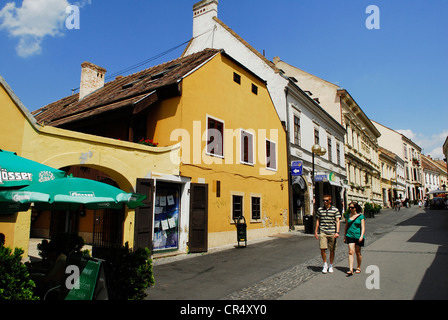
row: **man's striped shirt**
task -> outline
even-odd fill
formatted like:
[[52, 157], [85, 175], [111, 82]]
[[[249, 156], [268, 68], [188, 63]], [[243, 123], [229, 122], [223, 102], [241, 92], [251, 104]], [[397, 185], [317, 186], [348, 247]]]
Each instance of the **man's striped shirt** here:
[[329, 234], [333, 234], [336, 233], [336, 218], [341, 218], [341, 214], [337, 208], [333, 206], [331, 206], [328, 210], [324, 207], [319, 208], [317, 212], [316, 218], [319, 219], [319, 228], [321, 233]]

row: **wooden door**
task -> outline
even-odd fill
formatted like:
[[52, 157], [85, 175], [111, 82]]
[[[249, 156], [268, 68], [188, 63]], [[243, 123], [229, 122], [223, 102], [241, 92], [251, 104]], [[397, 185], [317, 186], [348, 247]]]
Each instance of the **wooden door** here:
[[206, 252], [208, 247], [208, 184], [192, 184], [190, 186], [190, 216], [189, 239], [189, 252], [193, 253]]
[[136, 192], [147, 196], [147, 198], [143, 201], [144, 205], [139, 207], [135, 209], [135, 213], [134, 242], [134, 248], [141, 248], [148, 247], [152, 252], [153, 226], [153, 197], [154, 179], [137, 179], [137, 188]]

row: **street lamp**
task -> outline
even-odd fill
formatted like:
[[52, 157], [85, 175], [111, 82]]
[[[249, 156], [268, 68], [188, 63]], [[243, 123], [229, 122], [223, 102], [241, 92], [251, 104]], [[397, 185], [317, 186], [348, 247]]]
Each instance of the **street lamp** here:
[[313, 220], [315, 219], [314, 217], [316, 212], [315, 195], [315, 167], [314, 160], [315, 154], [322, 156], [326, 153], [326, 149], [318, 144], [314, 144], [312, 147], [311, 152], [312, 150], [312, 173], [313, 193]]

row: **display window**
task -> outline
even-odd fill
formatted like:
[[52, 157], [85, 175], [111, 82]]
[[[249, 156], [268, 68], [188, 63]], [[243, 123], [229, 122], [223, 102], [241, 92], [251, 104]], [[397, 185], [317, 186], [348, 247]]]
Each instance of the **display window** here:
[[154, 224], [154, 234], [153, 245], [154, 251], [167, 250], [173, 250], [178, 249], [179, 241], [179, 224], [180, 202], [180, 186], [175, 184], [162, 183], [158, 182], [156, 189]]

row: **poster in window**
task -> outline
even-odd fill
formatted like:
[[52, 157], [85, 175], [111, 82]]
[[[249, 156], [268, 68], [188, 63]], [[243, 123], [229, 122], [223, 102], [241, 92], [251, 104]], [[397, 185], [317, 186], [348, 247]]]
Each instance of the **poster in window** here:
[[154, 239], [153, 243], [154, 251], [169, 250], [178, 249], [179, 237], [180, 191], [180, 186], [175, 184], [162, 183], [157, 186], [156, 193], [156, 203], [154, 221]]

